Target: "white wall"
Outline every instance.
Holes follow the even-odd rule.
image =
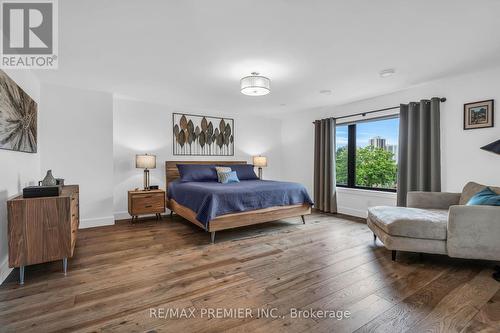
[[[335,107],[310,110],[295,116],[289,116],[283,123],[282,133],[284,164],[292,167],[284,169],[285,178],[304,183],[312,194],[313,186],[313,126],[310,121],[328,116],[345,115],[388,107],[435,96],[446,97],[447,101],[441,105],[442,191],[460,192],[465,183],[472,180],[480,183],[496,185],[500,184],[500,156],[478,149],[483,145],[500,139],[499,111],[498,107],[500,100],[500,67],[487,70],[439,80],[420,86],[386,95]],[[365,206],[395,204],[395,195],[380,194],[358,191],[339,189],[339,209],[341,213],[352,214],[358,210],[356,216],[366,216]],[[496,118],[496,126],[492,128],[463,131],[463,104],[487,99],[495,99],[497,103]],[[296,133],[288,136],[287,133]]]
[[[6,203],[7,199],[21,193],[24,187],[36,184],[40,177],[40,153],[33,154],[6,150],[0,150],[0,251],[0,283],[7,277],[12,270],[8,266],[8,248],[7,225],[7,210]],[[4,70],[31,98],[39,103],[40,99],[40,85],[38,80],[30,71],[18,70]],[[39,120],[43,115],[43,111],[39,104],[38,115]]]
[[[221,157],[199,156],[173,156],[172,151],[172,112],[202,114],[220,116],[216,111],[208,112],[187,110],[161,105],[118,98],[114,98],[114,105],[114,210],[116,219],[130,218],[127,212],[127,191],[137,187],[142,189],[143,183],[143,171],[135,168],[135,155],[143,153],[155,154],[157,158],[157,168],[150,171],[151,183],[165,188],[165,172],[164,163],[168,160],[245,160],[250,162],[253,155],[261,154],[268,157],[268,167],[263,170],[264,178],[271,179],[282,179],[281,132],[281,120],[250,116],[225,115],[225,117],[234,118],[235,124],[235,156]]]
[[[40,138],[41,168],[43,176],[48,169],[52,169],[54,177],[64,178],[66,184],[80,184],[80,228],[113,224],[113,121],[112,116],[113,104],[112,95],[108,93],[44,84],[41,88],[41,106],[45,111],[40,120]]]

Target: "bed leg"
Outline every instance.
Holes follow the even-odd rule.
[[[211,243],[214,244],[215,242],[215,236],[216,232],[214,231],[209,233],[211,234]]]
[[[397,251],[396,250],[392,250],[391,255],[392,253],[392,261],[396,261],[396,257]]]
[[[374,232],[373,235],[373,239],[375,243],[377,239],[377,237],[375,233]]]
[[[301,217],[303,224],[307,223],[305,221],[305,216],[303,215],[301,215]]]
[[[173,216],[173,212],[171,209],[170,213],[170,217],[172,220]]]

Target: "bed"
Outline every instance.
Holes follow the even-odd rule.
[[[246,164],[246,161],[166,161],[167,208],[199,227],[210,233],[212,243],[215,243],[215,233],[218,231],[294,217],[301,217],[304,224],[305,216],[311,213],[312,202],[303,185],[294,183],[258,180],[243,180],[239,183],[233,184],[222,184],[215,182],[179,182],[180,175],[176,164],[208,164],[229,166],[239,164]]]

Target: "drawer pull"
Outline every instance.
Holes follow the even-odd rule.
[[[151,208],[153,206],[151,205],[146,205],[145,208]]]

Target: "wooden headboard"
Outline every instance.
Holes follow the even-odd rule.
[[[243,164],[247,164],[247,161],[165,161],[166,179],[166,189],[168,190],[169,181],[170,182],[180,178],[180,175],[176,164],[209,164],[220,165]]]

